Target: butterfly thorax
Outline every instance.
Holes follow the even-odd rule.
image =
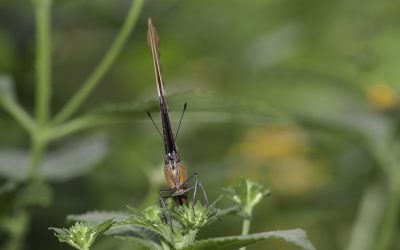
[[[165,155],[164,161],[165,165],[164,166],[164,171],[165,177],[167,181],[168,186],[172,189],[177,189],[174,191],[179,191],[178,189],[182,189],[182,184],[186,181],[187,177],[186,169],[181,159],[180,158],[179,154],[174,151],[173,152]]]

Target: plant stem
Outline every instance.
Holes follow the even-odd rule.
[[[32,135],[34,131],[35,127],[35,124],[33,120],[30,116],[17,102],[13,101],[5,101],[1,104],[3,104],[4,109],[12,115],[27,132]]]
[[[109,69],[121,51],[127,40],[138,19],[144,0],[133,0],[129,10],[126,18],[123,25],[118,34],[116,38],[107,52],[101,61],[92,73],[82,85],[76,93],[62,109],[56,116],[53,121],[54,124],[58,124],[61,123],[70,117],[87,97],[94,88]]]
[[[35,0],[35,10],[36,36],[36,82],[37,86],[36,91],[36,118],[38,127],[44,127],[47,122],[49,114],[49,108],[51,93],[51,88],[50,84],[51,78],[51,48],[50,37],[51,23],[50,25],[51,17],[51,0]]]
[[[387,208],[384,215],[382,225],[378,233],[376,244],[374,250],[384,250],[389,249],[391,243],[392,243],[396,230],[396,226],[399,212],[400,208],[400,182],[399,178],[394,178],[390,180],[394,182],[389,191],[390,192],[387,198]]]
[[[383,213],[385,209],[385,204],[386,200],[385,193],[385,184],[381,179],[375,182],[370,184],[366,189],[361,200],[356,219],[352,227],[350,240],[346,249],[349,250],[370,250],[373,246],[376,239],[377,234],[379,226],[381,222]]]
[[[243,220],[242,229],[242,235],[248,235],[250,227],[250,219],[245,219]]]
[[[244,209],[246,213],[246,214],[250,217],[243,219],[242,230],[242,235],[247,235],[249,234],[251,221],[250,220],[252,213],[252,209],[251,207],[247,207]],[[242,250],[246,250],[246,247],[243,247],[239,249]]]
[[[49,115],[51,91],[50,80],[51,82],[51,57],[50,34],[51,24],[50,26],[51,16],[51,0],[33,0],[34,8],[36,31],[36,102],[35,106],[36,124],[29,116],[16,102],[8,100],[3,103],[7,111],[14,116],[17,121],[30,133],[31,139],[31,162],[28,179],[35,179],[39,177],[39,171],[47,141],[45,139],[43,131],[45,131]],[[11,228],[8,241],[6,245],[6,250],[17,250],[22,249],[26,232],[29,225],[31,215],[29,210],[21,209],[16,212],[16,220],[11,222]]]
[[[192,244],[195,240],[196,236],[198,232],[198,230],[190,230],[188,234],[189,235],[184,236],[187,237],[187,245],[188,245]]]
[[[39,135],[38,136],[34,136],[32,139],[31,146],[31,164],[29,170],[29,178],[32,179],[36,179],[40,177],[39,171],[42,163],[45,150],[47,142]]]
[[[11,218],[9,218],[7,223],[9,234],[9,238],[4,246],[4,250],[18,250],[22,249],[22,248],[24,241],[25,236],[30,219],[30,217],[26,210],[20,210]]]
[[[88,128],[102,125],[106,125],[121,122],[127,119],[122,119],[109,117],[105,117],[92,115],[89,115],[76,118],[64,123],[57,126],[52,127],[48,132],[48,139],[52,140],[61,138],[71,134]]]

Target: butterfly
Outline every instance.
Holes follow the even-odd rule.
[[[162,134],[157,127],[149,112],[147,113],[163,139],[165,152],[164,159],[164,174],[168,189],[164,189],[160,190],[160,205],[164,208],[166,220],[170,223],[170,218],[165,203],[164,199],[171,198],[174,200],[177,205],[189,204],[188,196],[188,192],[193,190],[193,195],[192,206],[195,202],[197,189],[201,189],[207,206],[208,206],[208,201],[206,193],[202,184],[198,179],[198,174],[194,173],[191,177],[188,178],[186,168],[181,158],[176,142],[176,138],[178,134],[181,122],[180,121],[177,131],[176,136],[173,134],[169,116],[169,112],[161,72],[160,58],[159,41],[159,36],[150,18],[148,21],[147,44],[151,50],[155,75],[156,80],[162,127]],[[181,118],[182,122],[183,115],[186,109],[187,105],[185,102]],[[191,181],[195,182],[193,186],[188,187]]]

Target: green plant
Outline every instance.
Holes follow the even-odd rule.
[[[260,184],[247,180],[242,179],[237,185],[227,188],[227,196],[237,204],[231,207],[223,209],[216,208],[216,201],[207,207],[199,201],[194,205],[186,205],[168,208],[172,218],[172,225],[166,224],[163,217],[163,212],[159,206],[150,206],[141,211],[128,207],[131,212],[90,212],[80,215],[69,215],[68,220],[77,221],[70,229],[49,228],[55,231],[55,235],[61,242],[65,242],[80,250],[88,250],[96,237],[101,234],[116,237],[120,239],[133,241],[149,249],[159,250],[172,249],[198,250],[203,249],[235,249],[253,244],[271,238],[278,238],[294,244],[306,250],[314,250],[313,245],[308,240],[304,231],[300,229],[282,230],[252,234],[248,234],[253,207],[270,191],[263,189]],[[196,236],[200,229],[230,214],[238,215],[244,218],[244,225],[242,235],[196,240]]]
[[[51,16],[52,0],[33,0],[36,32],[36,94],[34,112],[32,117],[19,103],[15,94],[12,78],[4,75],[0,77],[0,105],[6,111],[26,130],[30,137],[30,152],[12,150],[1,152],[0,175],[8,179],[8,183],[0,187],[0,204],[5,204],[0,213],[0,229],[8,234],[8,241],[3,249],[21,249],[30,220],[30,207],[35,206],[47,206],[51,201],[51,192],[50,181],[64,181],[85,173],[97,162],[103,158],[107,152],[104,136],[97,136],[82,140],[78,143],[54,152],[48,152],[48,145],[56,140],[86,128],[100,124],[106,120],[90,116],[84,116],[70,119],[109,69],[122,49],[136,23],[144,1],[140,0],[133,1],[120,31],[100,62],[75,94],[55,116],[51,118],[52,68]]]

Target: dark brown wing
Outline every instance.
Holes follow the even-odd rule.
[[[147,45],[150,47],[152,54],[153,62],[155,73],[159,100],[161,117],[163,129],[164,144],[165,148],[165,153],[172,156],[173,152],[177,153],[177,149],[169,118],[167,101],[166,101],[161,72],[161,68],[159,60],[160,56],[159,55],[159,37],[155,28],[150,18],[148,22]]]

